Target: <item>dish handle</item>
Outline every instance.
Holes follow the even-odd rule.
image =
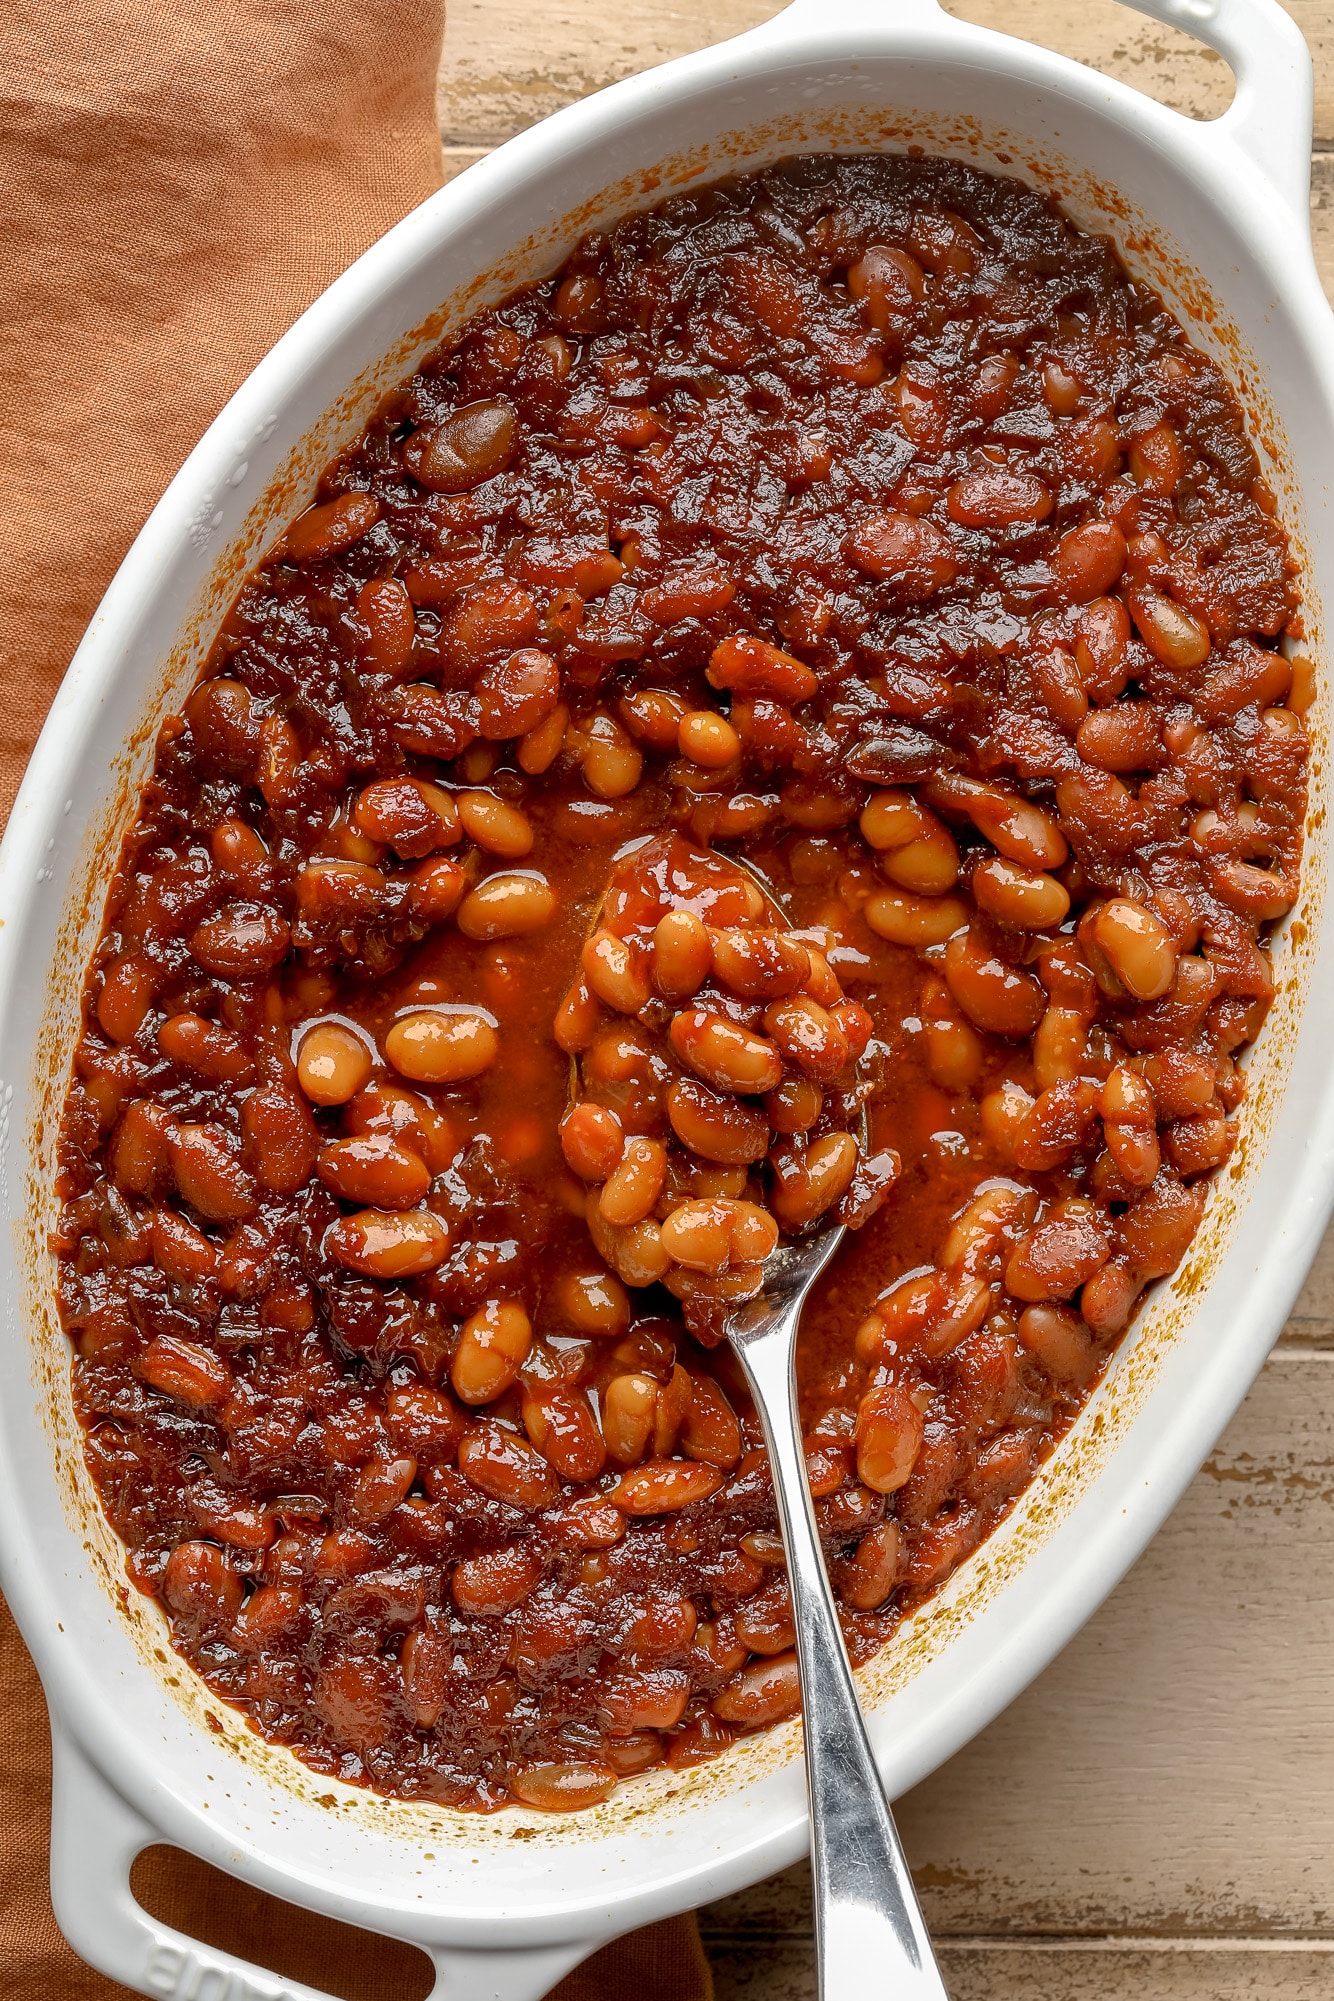
[[[1198,132],[1202,144],[1209,147],[1220,135],[1236,145],[1258,169],[1305,233],[1309,233],[1309,195],[1314,86],[1312,60],[1301,31],[1277,0],[1121,0],[1124,5],[1202,41],[1221,55],[1235,73],[1237,88],[1233,103],[1220,118],[1201,122],[1179,115]],[[890,36],[908,43],[924,32],[933,43],[944,33],[965,42],[977,31],[945,10],[940,0],[791,0],[781,14],[751,34],[782,36],[796,26],[822,36],[833,26],[862,27],[874,38]]]
[[[1277,0],[1122,0],[1139,12],[1188,34],[1215,50],[1231,67],[1237,80],[1234,101],[1220,118],[1198,123],[1204,141],[1223,134],[1242,150],[1265,177],[1304,233],[1309,233],[1310,162],[1313,127],[1313,68],[1309,49],[1298,26]]]
[[[119,1795],[58,1722],[52,1718],[53,1776],[51,1863],[51,1901],[60,1930],[77,1953],[93,1967],[135,1991],[160,2001],[333,2001],[327,1994],[201,1943],[151,1917],[134,1899],[128,1882],[133,1861],[142,1850],[161,1841],[161,1834]],[[561,1978],[604,1941],[598,1940],[495,1951],[442,1946],[411,1939],[433,1958],[437,1976],[428,2001],[540,2001]]]

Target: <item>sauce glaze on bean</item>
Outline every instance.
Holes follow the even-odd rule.
[[[90,1468],[137,1587],[159,1599],[178,1647],[219,1694],[322,1773],[459,1807],[582,1807],[663,1760],[680,1769],[796,1708],[791,1618],[764,1450],[715,1313],[655,1283],[665,1239],[723,1275],[764,1255],[783,1176],[843,1170],[854,1077],[797,1060],[820,1009],[860,1042],[883,1205],[847,1244],[810,1316],[801,1359],[809,1469],[851,1653],[865,1660],[996,1524],[1080,1406],[1145,1287],[1186,1253],[1245,1084],[1236,1062],[1274,993],[1265,932],[1297,895],[1311,670],[1277,645],[1299,634],[1293,565],[1234,396],[1158,300],[1024,186],[936,160],[818,157],[688,195],[582,244],[561,273],[476,319],[387,403],[238,598],[183,714],[169,719],[110,893],[63,1125],[59,1284]],[[756,953],[717,880],[642,931],[584,949],[615,858],[646,836],[645,856],[730,851],[762,876],[806,940],[800,1020],[743,989]],[[597,1088],[570,1126],[570,1050]]]

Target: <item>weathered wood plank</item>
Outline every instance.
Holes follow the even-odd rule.
[[[442,133],[447,145],[490,146],[575,98],[648,66],[742,32],[781,11],[771,0],[682,0],[669,12],[649,0],[623,0],[612,10],[597,0],[565,0],[536,14],[524,0],[451,0],[439,96]],[[1231,74],[1219,58],[1189,36],[1146,19],[1112,0],[949,0],[951,12],[1070,54],[1193,116],[1215,116],[1232,96]],[[1287,0],[1312,47],[1318,74],[1316,132],[1334,139],[1334,19],[1326,0]]]
[[[1170,1942],[1086,1942],[1074,1946],[980,1941],[966,1946],[944,1943],[939,1956],[952,2001],[1213,2001],[1327,2001],[1334,1988],[1334,1957],[1319,1943],[1270,1946],[1260,1942],[1217,1946]],[[717,2001],[815,2001],[815,1977],[809,1941],[731,1941],[707,1938]]]

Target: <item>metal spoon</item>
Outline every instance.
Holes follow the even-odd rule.
[[[788,1567],[803,1703],[804,1738],[812,1838],[817,1967],[821,2001],[847,2001],[855,1994],[867,2001],[948,2001],[904,1854],[875,1766],[826,1575],[806,1473],[797,1403],[795,1348],[801,1314],[812,1285],[834,1256],[847,1230],[838,1224],[805,1238],[780,1244],[765,1262],[763,1291],[728,1315],[726,1332],[744,1370],[766,1437]],[[756,884],[782,928],[792,922],[765,876],[739,857],[727,858]],[[579,1098],[578,1063],[571,1058],[570,1102]],[[590,937],[601,922],[605,892],[589,925]]]
[[[800,1674],[811,1831],[818,1992],[824,2001],[893,1996],[893,2001],[948,2001],[900,1840],[877,1773],[826,1575],[806,1473],[797,1401],[795,1346],[801,1314],[812,1285],[834,1256],[846,1231],[836,1225],[803,1242],[782,1245],[766,1260],[764,1292],[731,1313],[725,1325],[764,1426],[787,1559]]]

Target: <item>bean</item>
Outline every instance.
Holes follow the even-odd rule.
[[[269,883],[270,854],[259,834],[242,820],[230,818],[219,823],[210,836],[210,849],[218,869],[248,895],[261,893]]]
[[[434,1175],[442,1172],[457,1156],[462,1140],[448,1119],[423,1097],[392,1083],[381,1083],[354,1096],[344,1115],[344,1131],[350,1134],[384,1134],[418,1155]]]
[[[741,741],[735,728],[726,718],[713,711],[699,710],[690,712],[681,720],[678,731],[678,746],[681,754],[708,771],[720,770],[731,764],[741,755]]]
[[[858,1155],[857,1142],[849,1132],[835,1132],[816,1140],[802,1156],[796,1156],[776,1178],[772,1203],[773,1210],[783,1228],[794,1233],[807,1228],[847,1191],[856,1170]]]
[[[495,1422],[482,1422],[472,1427],[459,1448],[458,1469],[475,1486],[493,1498],[532,1513],[552,1505],[559,1493],[558,1483],[544,1457],[525,1439]]]
[[[874,793],[860,814],[859,827],[866,842],[877,850],[898,848],[924,838],[932,824],[940,824],[907,792],[896,789],[884,789]]]
[[[1074,603],[1087,604],[1113,590],[1121,578],[1128,556],[1125,536],[1113,522],[1091,521],[1067,532],[1058,543],[1051,562],[1063,597]]]
[[[238,1037],[219,1023],[188,1013],[178,1013],[164,1022],[158,1032],[158,1047],[169,1062],[212,1081],[231,1083],[243,1089],[254,1082],[254,1064],[249,1052]]]
[[[823,1092],[813,1079],[804,1077],[784,1078],[782,1083],[765,1097],[764,1108],[769,1125],[780,1134],[792,1134],[807,1131],[819,1118],[823,1105]]]
[[[356,828],[372,841],[393,847],[402,858],[417,859],[459,840],[460,815],[452,796],[440,787],[423,780],[398,776],[371,782],[359,795],[352,815]]]
[[[1107,1261],[1111,1247],[1102,1229],[1091,1215],[1053,1215],[1020,1238],[1004,1270],[1006,1288],[1014,1298],[1034,1303],[1067,1299]]]
[[[558,288],[553,303],[554,316],[570,331],[582,337],[597,333],[601,324],[604,290],[603,282],[595,273],[575,273],[564,280]]]
[[[372,1459],[362,1468],[348,1498],[348,1514],[355,1523],[364,1527],[374,1527],[385,1521],[406,1497],[416,1477],[417,1461],[411,1454],[396,1457]]]
[[[1148,1056],[1143,1063],[1143,1074],[1160,1114],[1168,1118],[1191,1116],[1214,1107],[1217,1073],[1214,1058],[1182,1049],[1168,1049]]]
[[[704,1159],[728,1165],[744,1166],[763,1158],[769,1147],[769,1121],[732,1098],[719,1096],[691,1078],[681,1078],[668,1087],[666,1109],[673,1130],[686,1148]]]
[[[477,1077],[495,1061],[500,1043],[494,1018],[484,1010],[463,1005],[443,1005],[436,1009],[418,1010],[397,1019],[385,1035],[385,1052],[397,1072],[418,1082],[454,1083]]]
[[[983,358],[974,374],[970,397],[973,410],[988,423],[992,423],[1011,406],[1014,388],[1022,367],[1019,355],[1012,351],[1003,351]]]
[[[585,1101],[571,1108],[561,1125],[561,1144],[565,1159],[574,1172],[587,1182],[603,1183],[614,1173],[621,1160],[625,1145],[625,1135],[619,1119],[610,1109]]]
[[[939,896],[953,887],[959,875],[959,855],[957,845],[948,830],[932,816],[923,813],[926,830],[920,838],[885,849],[879,854],[878,865],[881,873],[901,888],[913,893],[926,896]]]
[[[897,1522],[890,1520],[871,1530],[863,1537],[852,1554],[835,1567],[835,1581],[840,1598],[856,1610],[871,1611],[878,1609],[891,1595],[897,1579],[901,1547],[901,1535]]]
[[[697,1007],[675,1014],[668,1035],[675,1053],[706,1082],[721,1090],[745,1094],[761,1094],[774,1088],[782,1077],[782,1060],[774,1043],[738,1026],[704,1008]]]
[[[1074,649],[1076,662],[1084,685],[1090,697],[1098,701],[1111,701],[1121,693],[1128,677],[1126,652],[1131,630],[1129,614],[1119,599],[1104,597],[1091,602],[1079,615]]]
[[[362,586],[357,599],[357,613],[365,634],[358,647],[361,662],[368,672],[397,678],[407,671],[411,663],[415,633],[413,605],[399,578],[372,579]]]
[[[337,1021],[321,1021],[306,1032],[296,1053],[296,1076],[312,1105],[345,1105],[367,1084],[375,1062],[360,1036]]]
[[[1064,646],[1052,644],[1038,652],[1031,665],[1037,694],[1050,715],[1067,729],[1075,729],[1088,713],[1089,702],[1074,655]]]
[[[584,1810],[607,1800],[619,1782],[618,1772],[606,1763],[584,1762],[542,1763],[528,1766],[511,1777],[510,1788],[514,1796],[530,1807],[545,1812],[570,1812]],[[578,281],[568,279],[567,286]],[[586,317],[581,306],[580,318]]]
[[[1044,930],[1057,928],[1064,920],[1070,909],[1070,894],[1055,876],[1014,863],[997,854],[975,867],[970,884],[979,907],[1001,924],[1019,929]]]
[[[562,1479],[583,1484],[597,1479],[605,1467],[607,1456],[605,1445],[588,1400],[581,1390],[561,1381],[529,1381],[525,1383],[521,1406],[523,1424],[529,1440]]]
[[[1089,1381],[1097,1364],[1094,1347],[1084,1320],[1067,1308],[1049,1304],[1028,1306],[1019,1319],[1017,1333],[1020,1344],[1035,1357],[1053,1381],[1083,1385]]]
[[[397,1280],[417,1276],[436,1268],[448,1254],[450,1237],[447,1225],[429,1210],[389,1211],[368,1207],[331,1225],[324,1242],[329,1255],[346,1268],[371,1278]]]
[[[410,1209],[420,1203],[430,1189],[431,1175],[420,1155],[400,1146],[389,1135],[373,1134],[329,1142],[321,1151],[317,1165],[318,1176],[340,1199],[386,1209]]]
[[[508,859],[518,859],[530,852],[533,844],[533,830],[527,816],[518,808],[491,793],[473,790],[460,794],[457,802],[459,819],[466,834],[482,851]]]
[[[1159,423],[1139,438],[1130,448],[1128,463],[1132,478],[1149,492],[1165,498],[1170,497],[1175,491],[1183,469],[1183,457],[1176,433],[1168,423]]]
[[[859,1404],[856,1431],[858,1478],[873,1491],[885,1494],[899,1490],[909,1479],[923,1443],[924,1416],[905,1388],[896,1383],[867,1393]]]
[[[549,655],[533,647],[512,654],[507,660],[486,670],[473,687],[479,704],[478,729],[483,740],[494,741],[524,737],[541,726],[557,708],[560,691],[560,672]]]
[[[647,1450],[654,1427],[659,1387],[652,1377],[635,1372],[614,1377],[604,1390],[602,1397],[602,1429],[610,1457],[623,1468],[637,1464]]]
[[[582,776],[589,789],[605,801],[627,797],[638,785],[643,770],[643,755],[635,744],[607,714],[597,714],[583,726],[587,742],[581,760]]]
[[[516,1545],[466,1559],[455,1566],[451,1582],[451,1592],[458,1610],[466,1617],[499,1618],[526,1601],[541,1581],[544,1567],[540,1552],[527,1545]]]
[[[933,523],[905,513],[886,511],[869,514],[843,544],[843,552],[853,565],[876,580],[892,583],[909,601],[924,601],[949,585],[959,573],[960,560],[951,537]]]
[[[1020,524],[1038,524],[1052,511],[1053,499],[1047,487],[1034,474],[1009,470],[1003,466],[984,463],[950,487],[945,498],[950,519],[968,527],[995,529]]]
[[[795,1653],[784,1653],[752,1664],[741,1672],[714,1697],[711,1706],[714,1714],[721,1719],[751,1729],[765,1727],[797,1714],[801,1706],[800,1675]]]
[[[230,1566],[222,1551],[212,1544],[196,1541],[180,1543],[169,1556],[162,1577],[162,1594],[170,1611],[194,1631],[230,1627],[240,1612],[245,1596],[242,1579]]]
[[[659,1141],[637,1136],[626,1141],[622,1159],[601,1190],[599,1205],[602,1217],[611,1226],[624,1228],[642,1222],[651,1214],[662,1191],[667,1171],[666,1148]]]
[[[1049,408],[1058,416],[1068,417],[1074,414],[1084,390],[1077,376],[1055,358],[1050,358],[1044,363],[1042,372],[1043,394]]]
[[[1083,1010],[1053,1004],[1047,1007],[1035,1032],[1032,1049],[1034,1077],[1040,1091],[1060,1081],[1068,1081],[1077,1075],[1087,1056],[1089,1020]]]
[[[1156,1177],[1161,1162],[1156,1128],[1157,1108],[1152,1091],[1143,1079],[1123,1065],[1111,1070],[1102,1090],[1101,1109],[1107,1146],[1122,1178],[1134,1187],[1148,1187]]]
[[[631,1316],[630,1301],[624,1285],[611,1271],[567,1272],[559,1277],[546,1296],[546,1302],[560,1321],[578,1333],[602,1338],[619,1337],[629,1328]]]
[[[1144,1281],[1121,1260],[1111,1259],[1089,1279],[1081,1291],[1080,1314],[1096,1339],[1109,1340],[1120,1334],[1127,1324]]]
[[[715,1493],[723,1483],[723,1474],[714,1467],[703,1463],[665,1458],[656,1458],[625,1473],[609,1497],[618,1508],[634,1517],[676,1512]]]
[[[351,861],[320,860],[306,864],[296,878],[296,895],[301,914],[310,924],[341,930],[362,921],[373,920],[384,911],[388,885],[385,877],[377,867]]]
[[[517,443],[518,423],[513,406],[501,399],[485,399],[457,408],[437,424],[414,431],[401,448],[405,465],[416,480],[430,491],[453,493],[465,491],[500,472],[508,462]]]
[[[271,1194],[292,1195],[304,1186],[315,1168],[320,1136],[305,1098],[284,1080],[260,1085],[245,1098],[241,1106],[242,1158],[261,1188]]]
[[[215,917],[199,925],[191,934],[188,943],[192,955],[209,972],[224,980],[253,980],[265,977],[283,960],[290,946],[291,936],[287,923],[273,910],[240,903],[228,905]]]
[[[516,755],[520,769],[532,776],[540,775],[549,768],[561,751],[569,726],[569,712],[565,703],[558,703],[546,718],[523,735],[518,744]]]
[[[527,1313],[519,1302],[491,1298],[465,1320],[451,1366],[451,1379],[455,1392],[465,1404],[476,1405],[490,1402],[503,1393],[515,1380],[532,1347],[532,1325]]]
[[[242,776],[252,771],[259,751],[261,720],[247,687],[225,676],[206,679],[194,690],[185,705],[185,717],[203,760],[228,775]]]
[[[970,1021],[983,1032],[1018,1040],[1032,1035],[1045,1009],[1045,993],[1033,977],[996,956],[974,925],[951,936],[945,951],[944,972],[951,994]]]
[[[816,674],[802,662],[768,642],[749,634],[735,634],[719,643],[712,651],[706,677],[713,688],[726,689],[745,697],[762,697],[793,707],[811,698],[819,686]]]
[[[601,1688],[598,1712],[599,1720],[613,1737],[623,1740],[642,1732],[669,1729],[679,1722],[684,1712],[690,1691],[677,1670],[651,1670],[619,1675]],[[627,1769],[643,1769],[637,1761]]]
[[[606,1006],[622,1014],[637,1015],[651,999],[651,964],[649,955],[638,941],[624,939],[603,927],[586,940],[581,953],[581,964],[585,980],[592,993]]]
[[[850,1059],[848,1042],[835,1018],[817,1002],[804,995],[796,995],[788,999],[774,1002],[764,1011],[764,1025],[787,1061],[822,1084],[830,1082],[846,1068]]]
[[[863,905],[862,914],[870,929],[888,942],[920,949],[944,943],[968,923],[969,908],[961,899],[949,896],[923,897],[903,891],[886,890],[873,893]]]
[[[671,691],[655,689],[635,689],[620,699],[619,712],[630,733],[656,750],[670,754],[678,748],[680,724],[690,711],[684,700]]]
[[[546,926],[556,910],[556,898],[545,876],[535,871],[514,871],[495,874],[487,878],[466,897],[458,912],[458,928],[467,937],[481,941],[526,934]]]
[[[1118,897],[1100,907],[1091,924],[1092,939],[1126,992],[1139,1001],[1153,1000],[1167,993],[1172,985],[1178,961],[1173,938],[1159,919],[1146,907]]]
[[[944,1089],[959,1091],[970,1089],[977,1081],[981,1073],[985,1052],[981,1039],[959,1013],[948,989],[943,982],[933,978],[924,983],[920,1008],[925,1034],[928,1070],[932,1080]]]
[[[968,788],[963,807],[980,833],[1007,859],[1042,871],[1058,867],[1068,858],[1068,844],[1055,817],[1044,809],[999,787],[980,784]]]
[[[452,861],[442,859],[424,861],[413,870],[408,880],[408,910],[415,921],[428,926],[444,923],[456,910],[469,886],[469,879],[464,870]]]
[[[1182,670],[1201,665],[1212,650],[1209,630],[1202,620],[1170,599],[1147,587],[1140,587],[1128,592],[1129,608],[1141,638],[1158,660],[1167,666]]]
[[[796,992],[809,978],[811,966],[810,952],[802,943],[777,930],[753,927],[721,930],[713,933],[711,945],[713,971],[721,984],[733,993],[746,999],[777,999]]]
[[[732,1255],[732,1226],[733,1204],[725,1200],[697,1200],[679,1204],[662,1223],[662,1244],[674,1262],[710,1274],[720,1273],[727,1267]]]
[[[789,1586],[786,1576],[780,1574],[771,1578],[762,1589],[736,1612],[734,1623],[739,1646],[761,1655],[779,1655],[791,1649],[796,1638]]]
[[[980,1264],[998,1252],[1005,1231],[1026,1225],[1036,1212],[1037,1202],[1031,1192],[1010,1181],[996,1181],[982,1186],[953,1221],[941,1252],[941,1262],[948,1269],[974,1273]]]
[[[779,1235],[778,1227],[772,1216],[757,1204],[747,1201],[736,1201],[731,1220],[731,1255],[733,1264],[749,1265],[761,1263],[776,1249]]]
[[[714,948],[702,919],[689,910],[674,910],[664,915],[654,927],[651,974],[655,989],[668,1000],[684,1000],[694,994],[707,978],[713,962]]]
[[[1183,1179],[1211,1171],[1230,1156],[1234,1140],[1234,1133],[1221,1109],[1197,1117],[1176,1121],[1168,1125],[1163,1136],[1164,1150],[1171,1165]]]
[[[381,505],[371,494],[356,492],[342,495],[331,501],[309,508],[290,525],[280,545],[280,553],[292,561],[300,563],[316,561],[349,548],[372,528],[381,517]]]
[[[127,954],[114,959],[106,970],[97,1003],[97,1016],[100,1025],[113,1042],[124,1043],[132,1040],[145,1020],[156,991],[159,975],[151,961],[138,954]]]
[[[1164,761],[1165,753],[1162,738],[1162,713],[1156,704],[1145,701],[1122,701],[1087,716],[1077,730],[1076,747],[1083,762],[1110,772],[1121,773],[1155,769]]]
[[[1290,710],[1292,706],[1290,691],[1295,663],[1289,663],[1282,654],[1248,644],[1241,654],[1225,660],[1205,677],[1195,699],[1199,711],[1212,722],[1226,721],[1252,702],[1264,707],[1288,697]]]
[[[169,1209],[157,1209],[152,1224],[152,1253],[154,1263],[171,1277],[187,1281],[211,1277],[217,1272],[218,1253],[208,1238],[184,1217]]]
[[[582,973],[569,988],[554,1019],[552,1035],[565,1054],[574,1055],[588,1049],[607,1020],[606,1012]]]
[[[1213,861],[1209,870],[1211,887],[1231,909],[1258,922],[1272,920],[1284,914],[1295,900],[1295,894],[1278,873],[1238,859]]]
[[[275,809],[294,804],[299,797],[305,766],[301,743],[290,721],[283,715],[271,711],[259,726],[259,748],[256,779],[267,806]]]
[[[160,1334],[147,1347],[134,1365],[136,1373],[152,1387],[192,1409],[216,1409],[226,1402],[232,1387],[232,1372],[226,1361],[209,1349],[177,1336]]]
[[[913,312],[916,302],[924,297],[925,279],[921,266],[908,253],[893,246],[871,245],[847,271],[847,284],[850,293],[861,305],[863,316],[880,334],[900,331]]]
[[[231,1143],[221,1127],[207,1123],[177,1125],[168,1134],[168,1146],[177,1188],[184,1199],[202,1215],[212,1221],[240,1221],[252,1214],[256,1204],[256,1192],[253,1180],[233,1151]]]

